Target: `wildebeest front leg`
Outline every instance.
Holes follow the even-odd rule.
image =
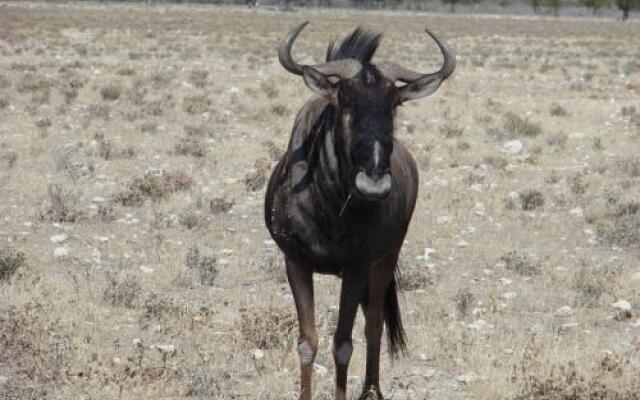
[[[312,379],[313,365],[317,351],[318,342],[315,324],[314,307],[314,297],[312,269],[305,266],[296,264],[287,259],[286,266],[288,280],[291,287],[297,311],[299,326],[299,330],[298,351],[300,359],[301,370],[300,397],[301,400],[311,400],[312,396]]]
[[[379,376],[380,348],[382,332],[383,333],[385,300],[388,288],[393,279],[395,268],[395,261],[385,265],[374,266],[369,275],[369,280],[367,298],[367,302],[362,304],[365,315],[366,359],[366,370],[365,381],[361,398],[363,400],[382,400],[383,397],[380,391]]]
[[[362,300],[366,290],[367,284],[367,278],[366,269],[361,268],[353,271],[345,271],[341,288],[339,315],[337,327],[334,339],[334,344],[333,353],[336,372],[336,383],[335,400],[346,400],[346,394],[347,372],[353,348],[352,345],[352,331],[358,307]]]

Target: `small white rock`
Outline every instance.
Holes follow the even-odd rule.
[[[260,349],[252,349],[250,352],[251,355],[253,359],[258,360],[264,358],[264,351],[263,351]]]
[[[505,300],[511,300],[517,297],[517,293],[515,292],[505,292],[507,293],[503,293],[500,297]]]
[[[630,303],[627,300],[621,299],[611,305],[618,310],[625,311],[631,311],[632,307]]]
[[[163,354],[168,355],[174,355],[176,352],[176,347],[173,345],[168,345],[164,344],[166,345],[157,345],[155,346],[158,351]]]
[[[69,249],[66,247],[58,247],[54,250],[53,254],[54,258],[63,258],[69,255]]]
[[[465,248],[463,247],[468,247],[469,245],[469,243],[468,242],[464,240],[461,240],[457,242],[457,246],[460,247]]]
[[[142,265],[144,266],[140,266],[140,270],[144,273],[146,274],[150,274],[156,271],[155,270],[155,269],[151,267]]]
[[[95,196],[97,197],[93,197],[92,200],[93,203],[100,204],[106,202],[106,199],[103,197]]]
[[[476,379],[476,377],[474,375],[470,374],[464,374],[456,377],[456,381],[467,385],[475,381]]]
[[[508,141],[503,144],[503,149],[508,152],[512,154],[518,154],[522,151],[524,147],[523,143],[519,140],[515,139],[517,140],[514,140]]]
[[[583,210],[581,207],[577,207],[572,209],[568,212],[571,214],[578,217],[582,217],[583,215]]]
[[[581,132],[574,132],[569,135],[571,139],[572,138],[577,139],[581,139],[585,137],[585,133]]]
[[[569,317],[573,315],[573,311],[571,307],[567,305],[566,305],[557,309],[554,314],[556,317],[563,318]]]
[[[631,280],[636,282],[640,282],[640,272],[637,272],[633,274],[632,273]]]
[[[61,234],[57,234],[50,237],[50,241],[54,243],[61,243],[67,240],[68,239],[68,235],[63,233]]]
[[[327,374],[328,370],[328,368],[319,364],[315,363],[314,362],[313,369],[314,367],[314,372],[320,376],[324,376]]]
[[[504,277],[499,279],[500,284],[505,285],[503,286],[508,286],[512,284],[512,280]]]

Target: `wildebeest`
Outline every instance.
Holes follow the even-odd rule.
[[[286,270],[297,310],[300,330],[298,349],[301,365],[301,400],[311,400],[312,371],[318,344],[314,315],[313,273],[333,274],[342,278],[338,322],[333,344],[333,354],[336,371],[336,400],[346,399],[347,368],[352,354],[352,329],[359,305],[365,314],[366,358],[366,375],[361,399],[382,399],[379,384],[379,361],[382,330],[386,324],[390,352],[392,356],[405,349],[405,337],[398,304],[396,272],[399,254],[415,205],[418,188],[418,173],[411,153],[393,136],[395,109],[404,102],[432,94],[454,70],[456,61],[452,48],[428,31],[444,57],[443,67],[435,73],[422,74],[392,63],[371,63],[382,36],[357,28],[338,45],[330,42],[325,63],[311,66],[298,64],[291,56],[292,44],[308,22],[293,28],[279,46],[279,61],[286,70],[304,78],[304,82],[317,96],[306,103],[296,116],[288,149],[273,171],[266,193],[265,218],[268,231],[285,255]]]

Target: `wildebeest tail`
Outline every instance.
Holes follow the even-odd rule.
[[[399,289],[398,285],[399,279],[397,275],[390,284],[385,297],[384,317],[388,339],[389,351],[390,357],[395,358],[400,353],[406,353],[406,338],[402,322],[397,291]]]

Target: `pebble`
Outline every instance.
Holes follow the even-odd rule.
[[[319,364],[315,363],[314,362],[313,369],[314,367],[314,372],[320,376],[324,376],[327,374],[328,370],[328,368]]]
[[[571,307],[567,305],[566,305],[557,309],[554,314],[557,317],[564,318],[569,317],[573,315],[573,311]]]
[[[505,292],[507,293],[503,293],[500,297],[505,300],[511,300],[517,297],[517,293],[515,292]]]
[[[264,351],[263,351],[260,349],[252,349],[250,352],[251,355],[253,359],[258,360],[264,358]]]
[[[9,379],[7,378],[9,377],[4,376],[0,376],[0,385],[5,385],[7,384]]]
[[[630,303],[627,300],[621,299],[611,305],[618,310],[625,311],[631,311],[632,307]]]
[[[578,217],[582,217],[583,215],[583,210],[581,207],[577,207],[572,209],[569,211],[570,214]]]
[[[155,347],[158,351],[164,355],[175,355],[176,351],[176,347],[173,345],[168,345],[164,344],[166,345],[156,345]]]
[[[523,143],[519,140],[515,139],[517,140],[514,140],[508,141],[503,144],[503,149],[508,152],[512,154],[517,154],[521,153],[524,147]]]
[[[472,210],[473,213],[478,216],[484,216],[485,214],[485,207],[483,203],[481,202],[476,202],[473,207]]]
[[[640,282],[640,272],[637,272],[633,274],[632,273],[631,280],[636,282]]]
[[[93,203],[100,204],[106,202],[106,199],[103,197],[95,196],[97,197],[93,197],[92,200]]]
[[[56,247],[58,248],[54,249],[53,256],[56,258],[63,258],[69,255],[69,249],[66,247]]]
[[[150,274],[156,271],[155,270],[155,269],[151,267],[142,265],[144,266],[140,266],[140,270],[144,273],[146,274]]]
[[[67,240],[68,239],[68,235],[63,233],[64,234],[57,234],[50,237],[50,241],[54,243],[61,243]]]
[[[507,286],[511,285],[513,281],[511,279],[503,277],[499,279],[500,284]]]
[[[461,240],[457,242],[457,246],[460,247],[468,247],[469,245],[469,243],[468,242],[464,240]]]
[[[558,333],[563,334],[569,333],[571,331],[577,327],[579,325],[576,323],[566,323],[568,324],[563,324],[559,326]]]
[[[569,135],[571,139],[572,138],[577,139],[581,139],[585,137],[585,133],[581,132],[577,131],[579,132],[574,132]]]
[[[460,383],[468,385],[476,380],[476,378],[474,375],[470,374],[464,374],[456,377],[456,381]]]

